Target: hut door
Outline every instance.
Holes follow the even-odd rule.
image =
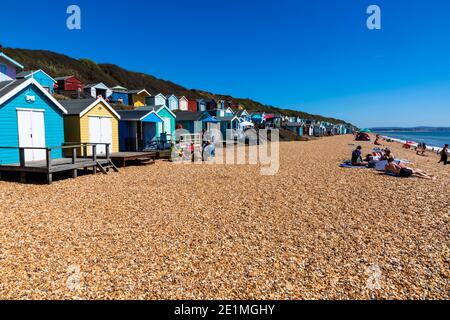
[[[18,122],[19,147],[30,148],[45,148],[46,146],[45,134],[44,111],[34,110],[17,110]],[[46,150],[25,149],[25,161],[41,161],[46,159]]]
[[[112,119],[108,117],[89,117],[89,143],[109,143],[111,150],[112,136]],[[97,155],[106,155],[106,145],[97,145]]]

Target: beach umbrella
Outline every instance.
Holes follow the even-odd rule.
[[[363,128],[365,129],[361,129],[360,132],[363,133],[371,133],[371,130],[367,128]]]

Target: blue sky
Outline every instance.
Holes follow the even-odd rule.
[[[0,42],[2,46],[52,50],[77,58],[89,58],[97,62],[110,62],[135,71],[141,71],[189,87],[254,99],[267,104],[346,119],[360,126],[404,126],[425,125],[450,126],[450,1],[446,0],[318,0],[314,1],[288,0],[265,1],[247,0],[173,0],[157,1],[131,0],[125,1],[51,0],[33,1],[22,0],[8,3],[9,15],[4,15],[0,21]],[[66,27],[66,9],[69,4],[78,4],[82,11],[82,31],[69,31]],[[371,31],[366,28],[366,9],[371,4],[380,5],[382,12],[382,31]]]

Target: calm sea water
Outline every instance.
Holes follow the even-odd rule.
[[[403,132],[397,131],[399,132],[377,132],[378,134],[405,141],[413,141],[419,143],[421,142],[426,144],[428,146],[432,146],[442,148],[446,144],[450,144],[450,131],[435,132]]]

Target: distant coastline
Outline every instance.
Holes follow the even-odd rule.
[[[421,126],[417,127],[377,127],[371,128],[372,131],[377,132],[450,132],[450,127],[432,127]]]
[[[389,132],[389,128],[383,128],[383,130],[379,130],[380,128],[372,128],[372,131],[377,134],[379,134],[384,137],[401,143],[405,143],[411,141],[416,144],[421,143],[425,143],[429,150],[440,151],[445,144],[450,144],[450,128],[429,128],[421,127],[419,128],[413,128],[416,130],[405,130],[403,127],[400,132],[400,130],[393,130],[393,127]]]

